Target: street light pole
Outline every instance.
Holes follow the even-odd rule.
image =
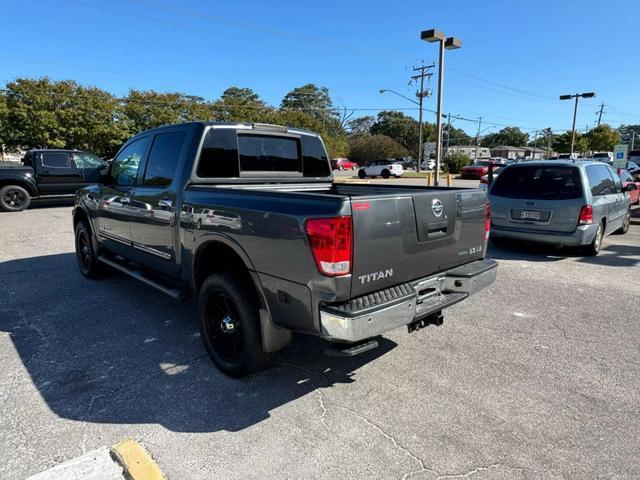
[[[562,95],[558,98],[561,100],[568,100],[572,98],[575,98],[574,110],[573,114],[572,135],[570,154],[573,155],[574,151],[575,140],[575,136],[576,130],[575,131],[578,104],[579,97],[587,98],[591,98],[595,97],[595,92],[587,92],[585,93],[577,93],[574,95]]]
[[[438,186],[439,182],[439,177],[440,163],[442,155],[442,109],[444,61],[444,49],[456,49],[461,47],[461,41],[454,37],[446,38],[444,33],[436,29],[426,30],[421,32],[421,39],[430,42],[439,42],[438,81],[437,105],[436,148],[436,160],[434,182],[434,186]]]
[[[482,119],[484,117],[479,117],[478,120],[478,129],[476,139],[476,146],[474,162],[475,164],[478,160],[479,156],[480,138],[480,134]]]

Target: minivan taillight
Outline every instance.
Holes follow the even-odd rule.
[[[490,221],[490,205],[489,201],[486,201],[485,212],[485,240],[489,240],[491,222]]]
[[[579,217],[579,225],[584,225],[593,224],[593,207],[590,205],[586,205],[581,208],[581,209]]]
[[[350,215],[330,218],[310,219],[305,223],[305,228],[318,270],[323,274],[329,276],[339,276],[351,273],[352,261],[352,219]]]

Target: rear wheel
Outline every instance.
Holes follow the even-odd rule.
[[[252,286],[236,276],[229,273],[219,273],[208,276],[201,288],[199,298],[199,318],[200,330],[207,352],[217,367],[224,373],[232,377],[240,377],[263,369],[269,366],[273,360],[274,356],[263,351],[257,301],[252,293]]]
[[[602,243],[604,235],[604,228],[602,223],[600,223],[596,232],[595,236],[593,240],[589,245],[584,248],[584,253],[589,256],[595,256],[599,253]]]
[[[8,212],[15,212],[24,210],[30,205],[31,197],[28,191],[19,185],[8,185],[0,188],[0,210]]]
[[[364,170],[359,170],[358,172],[358,176],[359,178],[364,179],[366,176],[366,174]]]
[[[389,170],[385,169],[381,172],[381,174],[384,179],[388,179],[390,177],[390,173]]]
[[[631,216],[630,211],[627,211],[623,221],[623,225],[614,233],[619,234],[625,234],[628,232],[630,225]]]

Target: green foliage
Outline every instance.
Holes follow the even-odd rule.
[[[572,131],[568,131],[555,137],[552,146],[553,150],[559,153],[569,153],[571,150]],[[578,153],[587,151],[589,148],[589,142],[586,136],[576,132],[574,146],[574,152]]]
[[[351,135],[365,135],[370,134],[370,130],[375,122],[375,117],[371,116],[364,116],[353,119],[348,122],[348,127]]]
[[[350,158],[360,164],[366,164],[375,161],[390,158],[402,157],[407,156],[408,150],[388,136],[380,134],[375,134],[368,136],[360,136],[352,137],[349,144],[350,150]]]
[[[99,88],[82,86],[71,80],[57,81],[42,79],[19,79],[6,85],[6,93],[0,94],[0,142],[10,148],[75,148],[90,151],[109,158],[129,136],[161,125],[200,120],[213,120],[270,123],[311,130],[320,133],[331,157],[348,156],[349,151],[348,138],[335,111],[326,111],[332,106],[328,90],[310,84],[290,92],[283,101],[285,108],[278,109],[267,106],[254,91],[248,88],[229,87],[218,100],[212,102],[178,92],[163,92],[133,90],[124,98],[119,99]],[[312,98],[304,96],[305,91],[318,93]],[[311,110],[297,107],[311,105]]]
[[[468,135],[464,130],[451,126],[449,134],[449,145],[452,146],[456,145],[457,146],[475,145],[475,138]],[[443,130],[443,137],[446,142],[447,136],[447,125],[444,125]],[[434,127],[433,139],[435,139],[436,135]]]
[[[455,174],[460,173],[460,171],[464,166],[469,165],[471,161],[470,157],[466,154],[462,152],[455,152],[450,154],[449,154],[444,157],[444,165],[446,170],[450,173]]]
[[[585,136],[585,137],[588,142],[588,148],[593,151],[613,151],[614,145],[620,142],[620,133],[606,124],[602,124],[590,130]]]
[[[373,135],[383,135],[389,137],[402,146],[413,156],[417,158],[418,154],[419,133],[418,124],[413,118],[408,116],[401,112],[395,111],[381,111],[377,116],[375,123],[371,127],[369,132]]]
[[[498,146],[513,146],[517,147],[526,146],[529,138],[528,134],[523,132],[517,127],[506,127],[499,131],[499,132],[486,135],[481,139],[481,146],[491,148]]]
[[[617,130],[621,137],[621,143],[628,143],[631,149],[632,138],[632,134],[635,133],[634,148],[638,148],[640,145],[640,125],[621,125]]]

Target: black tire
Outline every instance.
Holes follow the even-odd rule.
[[[389,170],[385,169],[383,170],[382,170],[381,174],[384,179],[388,179],[390,177],[390,173]]]
[[[87,278],[94,279],[104,276],[107,270],[106,266],[98,261],[96,253],[93,246],[92,236],[90,228],[84,221],[79,221],[75,228],[75,238],[76,260],[81,273]]]
[[[24,210],[29,207],[31,201],[31,197],[28,191],[24,188],[18,185],[6,185],[0,189],[0,210],[7,212],[16,212]]]
[[[366,176],[366,174],[364,170],[359,170],[358,172],[358,176],[360,179],[364,179]]]
[[[236,378],[265,369],[274,361],[276,355],[263,352],[257,300],[253,291],[254,287],[231,273],[218,273],[210,276],[204,281],[199,294],[199,323],[201,335],[206,349],[214,364],[226,375]]]
[[[631,215],[630,211],[627,211],[627,212],[624,219],[622,227],[619,228],[615,233],[620,235],[625,234],[628,232],[630,225]]]
[[[594,238],[592,242],[588,246],[584,247],[584,251],[585,255],[590,256],[595,256],[599,253],[604,236],[604,227],[602,223],[598,224],[598,229]]]

